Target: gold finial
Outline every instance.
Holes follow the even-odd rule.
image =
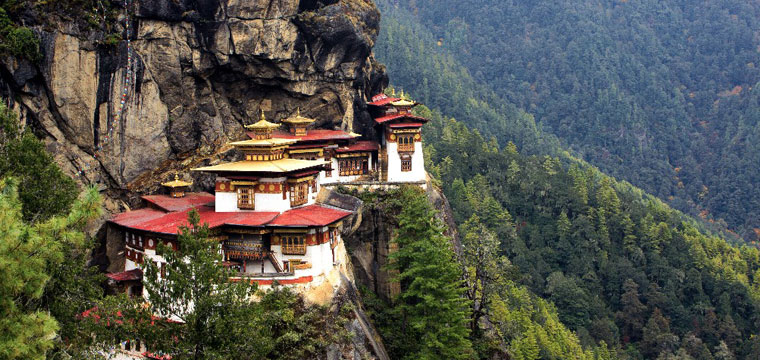
[[[300,107],[297,107],[297,112],[296,116],[299,117],[301,116],[300,111]]]
[[[404,89],[402,89],[399,96],[403,99],[405,98],[405,94],[403,90]]]
[[[265,114],[264,115],[264,111],[262,108],[261,113],[260,120],[262,121],[266,121]]]
[[[178,173],[175,173],[174,181],[175,179],[175,181],[179,181]]]
[[[395,90],[396,89],[392,87],[391,89],[392,91],[392,96],[395,96],[396,95]]]

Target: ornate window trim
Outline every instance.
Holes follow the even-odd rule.
[[[253,186],[236,186],[237,197],[238,203],[238,208],[246,210],[255,210],[255,191]]]

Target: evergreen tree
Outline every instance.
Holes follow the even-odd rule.
[[[160,242],[157,251],[166,261],[165,265],[149,262],[144,263],[144,286],[150,305],[149,310],[150,316],[158,316],[168,326],[150,326],[150,321],[143,319],[138,328],[139,337],[151,345],[152,349],[177,356],[198,359],[244,357],[260,357],[267,353],[270,343],[262,340],[263,327],[260,321],[261,317],[260,310],[250,301],[256,290],[256,285],[245,281],[231,282],[232,270],[223,267],[218,243],[208,239],[208,224],[199,225],[199,215],[194,211],[189,214],[188,225],[180,228],[177,252]]]
[[[29,225],[22,220],[22,207],[17,190],[17,181],[11,178],[0,181],[0,279],[0,359],[44,359],[46,355],[56,344],[56,335],[60,327],[58,323],[47,310],[66,305],[61,303],[53,304],[49,302],[66,302],[71,299],[50,299],[48,303],[40,304],[39,300],[45,295],[53,270],[64,262],[69,249],[82,247],[85,237],[82,231],[87,223],[99,214],[100,199],[96,190],[92,189],[88,190],[81,199],[74,203],[71,212],[63,216],[51,217],[47,221]],[[71,314],[63,310],[60,314]]]
[[[43,221],[53,216],[65,213],[77,197],[78,192],[75,182],[70,178],[62,173],[45,148],[43,143],[28,129],[21,131],[19,128],[20,124],[15,113],[6,107],[4,103],[0,101],[0,178],[11,176],[17,178],[22,185],[18,191],[22,206],[24,220],[34,222]]]
[[[401,190],[400,200],[403,205],[401,212],[398,216],[399,226],[395,240],[399,249],[390,255],[390,268],[399,272],[397,279],[401,286],[401,292],[397,297],[392,311],[401,322],[398,328],[399,336],[408,340],[400,352],[405,359],[465,359],[473,356],[468,327],[467,304],[463,297],[465,289],[461,280],[462,272],[458,266],[449,242],[443,234],[443,229],[436,218],[435,213],[423,192],[414,187],[406,187]]]

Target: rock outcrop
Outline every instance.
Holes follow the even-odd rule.
[[[316,125],[368,133],[372,131],[364,100],[387,84],[384,68],[373,60],[371,50],[378,32],[379,13],[370,0],[137,0],[130,5],[134,67],[134,81],[130,84],[122,118],[113,123],[121,97],[127,61],[126,42],[109,46],[102,33],[82,31],[83,26],[65,22],[31,25],[40,36],[44,58],[37,63],[11,58],[1,59],[0,71],[2,86],[0,92],[46,142],[62,168],[73,176],[87,164],[96,165],[79,180],[83,183],[96,184],[107,192],[109,210],[116,211],[137,203],[137,194],[155,191],[157,183],[169,175],[225,155],[224,143],[244,137],[243,126],[256,120],[261,110],[274,122],[289,115],[299,106],[304,114],[319,119]],[[114,133],[97,157],[95,150],[107,134],[110,125],[115,125]],[[209,182],[196,177],[199,186]]]
[[[325,200],[327,204],[344,207],[348,204],[355,203],[352,199],[359,203],[352,207],[356,214],[344,222],[343,236],[353,269],[354,283],[358,286],[363,286],[385,300],[389,300],[400,291],[398,283],[391,280],[394,275],[387,268],[389,257],[396,247],[393,241],[398,224],[397,216],[399,209],[385,201],[392,194],[377,192],[370,202],[362,202],[358,199],[345,195],[339,196],[335,195]],[[437,216],[441,222],[446,225],[445,234],[449,239],[455,252],[461,255],[461,245],[451,209],[448,201],[441,191],[429,182],[426,193],[429,201],[437,211]]]

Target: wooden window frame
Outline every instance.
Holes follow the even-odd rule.
[[[252,186],[236,186],[237,200],[238,208],[246,210],[255,210],[255,188]],[[244,195],[248,197],[248,201],[244,200]]]
[[[308,202],[309,186],[309,182],[305,181],[301,181],[303,182],[291,183],[289,187],[290,201],[291,207],[305,204]]]
[[[409,159],[401,159],[401,171],[404,172],[411,172],[412,170],[412,160],[411,158]]]
[[[280,235],[281,241],[281,250],[284,255],[306,255],[306,248],[305,235],[286,234]]]
[[[369,175],[369,158],[361,156],[354,157],[340,158],[338,162],[339,162],[339,175],[342,176]]]
[[[403,134],[397,136],[398,152],[414,152],[415,142],[414,137],[416,136],[412,134]]]

